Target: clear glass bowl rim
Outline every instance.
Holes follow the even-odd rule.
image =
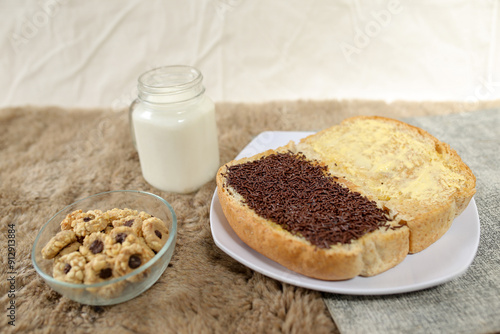
[[[40,276],[51,284],[59,285],[65,287],[83,289],[91,287],[100,287],[126,280],[128,278],[141,273],[157,262],[167,251],[176,238],[177,230],[177,218],[172,206],[165,200],[159,196],[148,192],[133,190],[114,190],[99,193],[80,199],[66,206],[55,214],[45,223],[36,236],[32,249],[31,258],[35,269]],[[36,247],[43,232],[49,225],[60,213],[77,204],[88,199],[112,193],[131,193],[151,196],[159,200],[167,206],[172,216],[172,226],[166,243],[158,253],[149,261],[144,265],[127,274],[108,281],[91,284],[84,284],[70,283],[57,280],[43,271],[38,265],[36,259]]]

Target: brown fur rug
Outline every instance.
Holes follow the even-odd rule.
[[[338,333],[336,326],[323,302],[321,293],[285,284],[256,273],[229,257],[214,244],[210,230],[209,209],[216,182],[209,182],[198,191],[187,196],[158,191],[145,182],[141,174],[138,156],[131,143],[126,110],[71,110],[54,107],[26,107],[0,109],[0,272],[0,332],[25,331],[44,333],[82,333],[87,332],[152,333],[156,331],[168,333],[305,333]],[[76,200],[99,192],[120,189],[135,189],[159,194],[173,205],[179,220],[178,242],[170,266],[155,285],[135,299],[118,305],[101,307],[85,306],[62,297],[47,286],[34,270],[30,257],[31,247],[40,228],[54,213]],[[469,105],[454,103],[427,103],[355,101],[295,101],[257,104],[218,103],[217,110],[221,163],[229,161],[256,135],[265,130],[318,130],[334,124],[349,116],[363,114],[392,116],[398,118],[421,115],[442,114],[489,107],[488,103]],[[15,328],[8,324],[9,289],[7,261],[8,223],[16,223],[16,256]]]

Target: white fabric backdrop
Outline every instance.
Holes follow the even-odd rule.
[[[118,108],[128,105],[135,96],[137,77],[145,71],[159,66],[177,64],[193,65],[203,72],[208,94],[216,101],[256,102],[274,100],[319,99],[447,100],[476,101],[500,99],[500,0],[426,0],[418,1],[396,0],[291,0],[287,1],[239,0],[151,0],[147,1],[131,0],[0,0],[0,106],[32,104],[90,107],[100,106]]]

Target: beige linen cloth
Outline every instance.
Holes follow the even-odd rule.
[[[116,111],[103,109],[89,110],[29,106],[0,109],[0,274],[0,332],[27,331],[59,333],[113,332],[128,333],[282,333],[337,333],[343,328],[350,333],[360,329],[350,324],[357,315],[352,313],[352,319],[335,304],[329,304],[333,318],[324,302],[322,293],[279,282],[251,270],[229,257],[214,244],[210,231],[209,208],[215,185],[214,181],[205,184],[199,191],[185,195],[162,192],[150,186],[142,177],[137,153],[132,147],[126,110]],[[31,262],[30,253],[36,235],[46,220],[62,208],[78,199],[100,192],[120,189],[134,189],[155,193],[169,201],[177,213],[179,222],[178,241],[171,264],[156,284],[137,298],[114,306],[96,307],[79,304],[61,296],[45,284],[35,271]],[[493,102],[470,105],[458,103],[428,103],[361,101],[292,101],[255,104],[218,103],[217,110],[221,164],[229,161],[260,132],[271,130],[319,130],[354,115],[378,115],[399,118],[456,113],[498,107],[500,103]],[[7,249],[8,224],[15,224],[15,286],[15,327],[8,324],[9,291]],[[343,299],[344,307],[351,312],[349,299]]]

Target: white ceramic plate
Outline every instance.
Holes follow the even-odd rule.
[[[229,225],[224,215],[215,191],[212,201],[210,215],[212,235],[217,246],[231,257],[248,267],[264,275],[289,284],[320,291],[343,294],[360,295],[380,295],[410,292],[435,286],[451,280],[463,274],[473,261],[479,244],[480,228],[479,218],[474,198],[460,216],[456,218],[451,227],[441,239],[423,251],[416,254],[408,255],[404,261],[395,267],[383,273],[373,277],[358,277],[344,281],[326,281],[310,278],[296,273],[286,268],[255,251],[242,242]],[[259,135],[239,154],[237,158],[250,156],[268,149],[273,149],[286,144],[291,140],[297,141],[311,133],[307,132],[264,132]]]

